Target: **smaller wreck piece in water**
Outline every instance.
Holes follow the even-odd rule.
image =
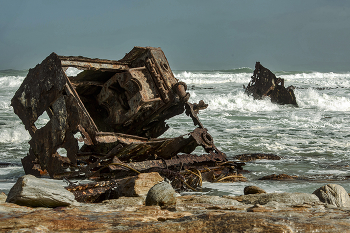
[[[297,104],[293,89],[295,87],[291,86],[284,88],[284,79],[278,78],[268,69],[262,66],[260,62],[256,62],[255,69],[252,77],[248,85],[245,89],[245,91],[248,95],[252,95],[256,99],[261,99],[267,96],[270,97],[272,102],[275,103],[284,105],[285,104],[291,104],[297,107]]]
[[[160,48],[146,47],[134,47],[123,59],[116,61],[79,57],[59,56],[53,53],[31,70],[12,99],[11,105],[31,135],[29,154],[21,160],[26,174],[38,176],[46,174],[55,179],[70,178],[88,178],[97,180],[116,179],[156,169],[160,173],[172,177],[179,176],[186,183],[180,171],[193,169],[211,171],[205,167],[215,167],[215,177],[229,176],[242,169],[242,164],[233,162],[228,166],[218,168],[217,163],[227,163],[226,155],[216,148],[211,136],[201,123],[197,115],[198,111],[207,107],[203,100],[196,104],[188,103],[189,94],[185,83],[179,81],[174,77],[164,53]],[[198,127],[188,134],[173,138],[159,138],[168,128],[165,120],[185,112]],[[46,112],[49,119],[45,126],[39,128],[36,123],[39,117]],[[190,153],[198,146],[202,146],[207,154],[193,157]],[[72,67],[77,74],[70,76]]]

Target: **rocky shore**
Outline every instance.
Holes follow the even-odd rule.
[[[73,200],[69,205],[63,204],[57,207],[31,207],[10,203],[14,197],[11,191],[7,197],[4,193],[0,194],[0,232],[145,232],[276,232],[350,232],[350,198],[343,188],[338,185],[328,185],[321,187],[312,194],[302,193],[266,193],[257,187],[257,194],[248,194],[240,196],[212,196],[188,195],[184,196],[176,195],[168,190],[163,181],[157,186],[153,186],[150,192],[162,192],[162,187],[165,187],[169,202],[149,202],[149,195],[141,195],[137,197],[121,197],[104,201],[100,203],[81,203]],[[245,192],[254,193],[254,187],[248,187]],[[169,199],[169,195],[173,197]]]

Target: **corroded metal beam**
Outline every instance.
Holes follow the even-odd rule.
[[[89,177],[93,175],[110,173],[109,176],[118,176],[119,168],[116,164],[127,163],[129,168],[135,166],[135,170],[141,169],[141,164],[145,165],[145,170],[153,168],[162,168],[160,161],[166,160],[166,168],[175,167],[180,165],[219,162],[227,161],[226,156],[215,147],[213,139],[201,123],[197,115],[198,110],[208,107],[202,100],[199,104],[188,103],[189,95],[186,91],[186,84],[177,80],[174,76],[163,52],[160,48],[145,47],[135,47],[122,59],[118,61],[77,57],[59,56],[53,53],[30,71],[20,87],[15,94],[11,103],[15,112],[20,118],[31,135],[29,154],[21,160],[26,173],[38,176],[48,173],[52,178],[73,177]],[[165,120],[184,112],[186,106],[186,112],[199,127],[189,134],[173,138],[156,139],[168,129]],[[50,119],[43,128],[37,128],[36,121],[45,111]],[[75,76],[69,78],[65,72],[70,66],[82,70]],[[198,146],[202,146],[208,154],[199,156],[189,155]],[[66,154],[58,154],[59,148],[65,148]],[[84,142],[84,146],[79,146],[78,141]],[[178,155],[185,152],[186,156]]]
[[[261,99],[267,96],[270,97],[273,103],[284,104],[291,104],[297,106],[296,99],[293,91],[294,87],[290,86],[286,88],[284,86],[284,79],[278,78],[268,69],[262,66],[260,62],[256,62],[255,69],[252,77],[248,85],[245,89],[245,91],[248,95],[252,95],[256,99]]]

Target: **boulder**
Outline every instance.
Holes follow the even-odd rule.
[[[264,205],[270,202],[282,203],[283,204],[290,205],[311,204],[316,204],[320,203],[320,202],[317,196],[313,194],[301,193],[264,193],[260,194],[256,194],[244,195],[235,197],[233,198],[245,204],[251,204],[255,205],[257,204]]]
[[[246,162],[251,161],[263,159],[270,160],[280,160],[281,158],[280,156],[272,154],[252,153],[254,154],[243,154],[234,156],[233,159],[238,159],[238,160]]]
[[[256,186],[246,186],[244,189],[244,195],[255,194],[267,193],[266,192],[266,191]]]
[[[13,203],[20,205],[34,207],[51,207],[68,206],[76,202],[73,193],[69,192],[62,186],[56,183],[41,179],[37,178],[32,175],[26,175],[19,178],[15,184],[11,189],[7,197],[6,202]]]
[[[313,192],[322,202],[334,205],[338,207],[350,207],[350,198],[348,194],[345,189],[341,186],[336,184],[328,184],[326,185],[321,187]]]
[[[159,174],[158,172],[151,172],[149,173],[141,173],[136,176],[124,179],[118,184],[119,186],[120,197],[121,196],[131,197],[146,196],[149,190],[156,184],[164,180]]]
[[[285,174],[281,174],[275,175],[277,174],[274,174],[270,175],[259,178],[259,180],[293,180],[298,179],[298,176],[293,176]]]
[[[147,206],[156,205],[163,206],[167,206],[176,204],[176,198],[177,194],[169,182],[164,181],[162,182],[157,184],[152,187],[149,191],[147,195],[145,203]]]

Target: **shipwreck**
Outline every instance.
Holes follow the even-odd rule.
[[[254,97],[254,99],[261,99],[265,97],[270,97],[271,102],[283,105],[286,104],[290,104],[298,107],[294,93],[294,87],[290,86],[286,88],[284,86],[284,79],[278,78],[268,69],[262,66],[260,62],[256,62],[255,69],[250,81],[247,87],[245,87],[245,93]]]
[[[204,180],[215,181],[245,179],[240,174],[244,163],[229,161],[224,153],[217,148],[212,137],[199,120],[197,113],[208,106],[202,101],[195,103],[188,102],[190,96],[185,83],[177,81],[161,48],[145,47],[135,47],[120,60],[93,59],[79,56],[62,56],[52,53],[37,66],[31,69],[12,99],[11,104],[31,136],[29,153],[21,160],[25,173],[37,176],[49,176],[56,179],[91,179],[103,183],[108,190],[118,179],[140,173],[156,171],[163,176],[168,178],[176,188],[195,188]],[[165,121],[171,117],[185,113],[190,117],[196,127],[191,133],[173,138],[159,138],[168,128]],[[35,123],[45,111],[50,119],[45,126],[38,128]],[[66,72],[69,67],[80,69],[80,73],[74,76],[68,76]],[[190,154],[199,146],[203,146],[204,153],[200,155]],[[63,148],[67,152],[61,155],[58,151]]]

